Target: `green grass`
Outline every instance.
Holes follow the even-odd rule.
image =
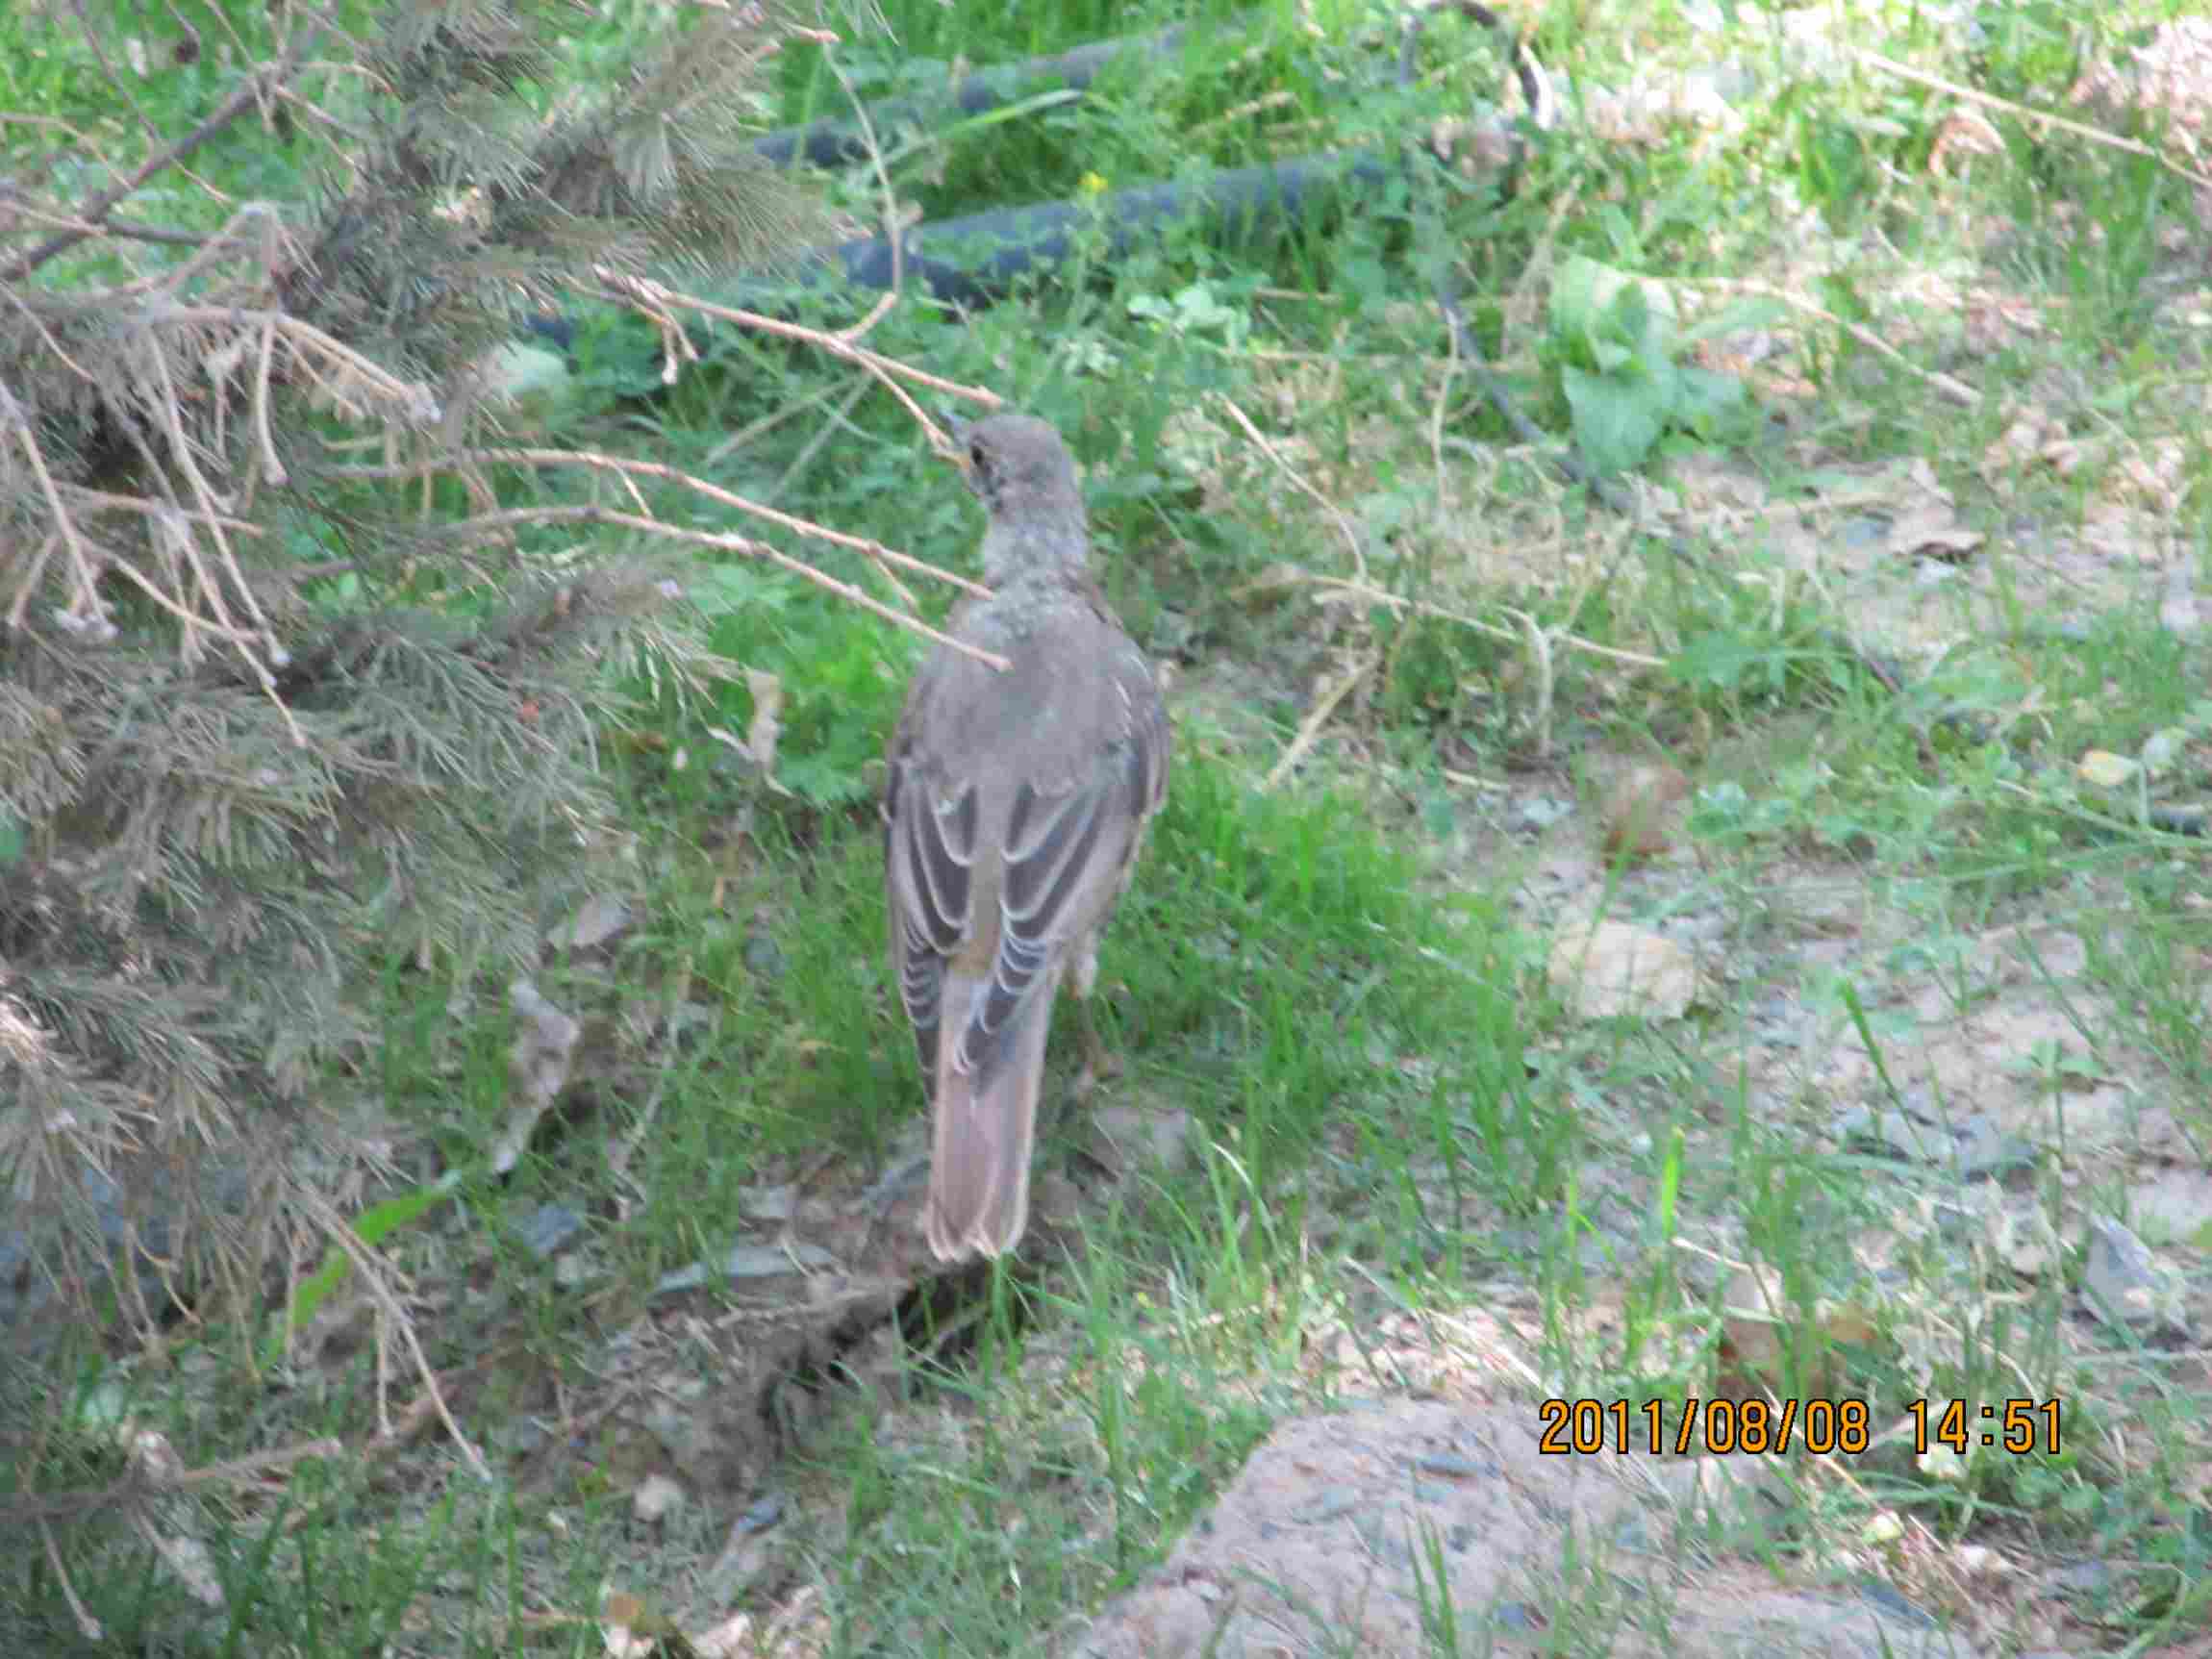
[[[728,1250],[771,1176],[881,1164],[914,1142],[921,1086],[882,967],[876,760],[917,647],[817,591],[748,564],[700,569],[691,586],[725,658],[781,682],[779,793],[727,755],[754,711],[741,677],[706,708],[662,704],[609,752],[631,802],[636,856],[606,876],[638,916],[612,954],[549,965],[540,989],[587,1021],[589,1088],[504,1181],[481,1172],[510,1109],[502,990],[393,968],[376,1067],[410,1168],[467,1170],[452,1201],[390,1229],[434,1365],[458,1377],[456,1408],[503,1475],[480,1488],[432,1433],[387,1463],[316,1466],[195,1512],[232,1594],[225,1616],[198,1615],[136,1535],[71,1531],[73,1588],[117,1639],[187,1652],[595,1652],[602,1585],[685,1610],[734,1513],[766,1492],[790,1501],[721,1602],[769,1610],[811,1586],[830,1652],[1019,1652],[1157,1561],[1277,1419],[1376,1383],[1310,1363],[1314,1339],[1389,1309],[1525,1308],[1523,1359],[1552,1394],[1677,1401],[1714,1393],[1742,1262],[1777,1292],[1776,1395],[1867,1397],[1885,1427],[1915,1398],[2062,1398],[2063,1454],[1929,1463],[1891,1439],[1839,1482],[1803,1477],[1772,1564],[1809,1580],[1870,1562],[1932,1611],[1973,1612],[1925,1557],[1864,1547],[1887,1518],[2007,1553],[2032,1586],[2081,1555],[2117,1569],[2083,1620],[2139,1652],[2201,1621],[2212,1584],[2201,1479],[2212,1412],[2177,1354],[2081,1312],[2086,1219],[2136,1215],[2153,1169],[2200,1177],[2211,1140],[2204,842],[2154,835],[2073,769],[2086,750],[2167,757],[2159,781],[2201,782],[2212,744],[2201,638],[2169,631],[2137,552],[2204,567],[2202,234],[2179,181],[2140,158],[2006,122],[2006,150],[1932,176],[1942,95],[1871,72],[1760,80],[1732,132],[1633,145],[1567,135],[1534,160],[1513,203],[1453,199],[1444,228],[1483,340],[1549,431],[1576,430],[1570,367],[1638,398],[1697,349],[1628,315],[1547,311],[1546,283],[1578,257],[1646,277],[1754,279],[1793,290],[1980,390],[1969,412],[1837,329],[1773,309],[1797,391],[1755,379],[1745,420],[1710,422],[1676,397],[1634,467],[1679,480],[1688,561],[1571,493],[1447,371],[1407,196],[1344,202],[1273,239],[1229,249],[1184,229],[966,320],[904,303],[868,342],[1052,418],[1086,464],[1104,584],[1142,642],[1179,669],[1171,803],[1104,952],[1102,1016],[1129,1068],[1108,1093],[1188,1114],[1190,1157],[1085,1220],[1081,1254],[942,1315],[960,1340],[861,1365],[869,1386],[808,1390],[809,1426],[776,1464],[712,1482],[658,1532],[629,1508],[653,1448],[617,1430],[621,1332],[651,1332],[654,1391],[711,1420],[717,1295],[693,1292],[694,1351],[649,1295],[664,1274]],[[1410,118],[1372,49],[1210,8],[1180,58],[1117,70],[1091,100],[894,143],[893,189],[937,217],[1382,138]],[[711,329],[703,362],[663,393],[656,337],[633,318],[588,314],[565,441],[635,442],[751,496],[965,569],[979,518],[893,404],[818,356]],[[1697,779],[1687,855],[1601,885],[1610,915],[1683,929],[1726,974],[1686,1023],[1578,1019],[1544,976],[1546,861],[1579,845],[1522,806],[1593,801],[1606,762],[1661,752]],[[217,1332],[106,1370],[195,1466],[331,1432],[358,1445],[373,1426],[378,1346],[364,1312],[311,1364],[249,1367]],[[840,53],[861,96],[1172,21],[1169,7],[1028,9],[907,0]],[[2057,108],[2083,55],[2146,18],[1987,6],[1977,56],[1899,21],[1879,50],[2025,103]],[[1838,1139],[1850,1107],[1969,1110],[2001,1071],[2033,1108],[2034,1150],[1999,1193]],[[1596,85],[1734,52],[1759,66],[1771,40],[1703,34],[1688,11],[1597,3],[1542,9],[1538,49]],[[1244,440],[1216,398],[1232,397],[1358,529],[1370,586],[1495,624],[1500,636],[1260,580],[1273,566],[1350,578],[1341,527]],[[1869,557],[1917,462],[1985,541],[1942,582]],[[1540,1598],[1554,1652],[1601,1652],[1639,1614],[1581,1557]],[[13,1479],[50,1489],[112,1478],[119,1454],[69,1411]],[[1440,30],[1420,119],[1490,96],[1495,71],[1471,36]],[[57,1579],[26,1549],[4,1600],[41,1652],[72,1640]],[[845,98],[817,53],[792,50],[774,87],[776,123],[842,114]],[[517,1244],[518,1223],[547,1202],[586,1218],[579,1279]],[[1366,664],[1304,769],[1263,790],[1320,687]],[[1940,1024],[2010,1014],[2042,997],[2019,1050],[1960,1059]],[[2031,411],[2082,444],[2073,471],[1989,450]],[[2038,1271],[1971,1204],[1988,1195],[2056,1240]],[[2204,1299],[2203,1230],[2152,1244]],[[18,59],[15,106],[88,113]],[[1998,297],[2034,320],[1973,343],[1965,321]],[[1774,526],[1802,506],[1821,570],[1792,562]],[[1891,693],[1850,647],[1906,654],[1911,685]],[[653,1123],[619,1183],[606,1159],[650,1100]],[[2162,503],[2129,470],[2179,439]],[[1068,1169],[1081,1123],[1053,1125],[1041,1168]],[[878,188],[860,171],[829,188],[866,219]],[[2128,551],[2077,556],[2122,507]],[[842,549],[802,548],[835,576],[871,580]],[[731,434],[800,411],[718,457]]]

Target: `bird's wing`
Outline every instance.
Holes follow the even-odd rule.
[[[968,932],[977,842],[978,795],[972,779],[947,798],[933,791],[903,723],[892,758],[886,799],[886,871],[892,965],[902,1002],[913,1027],[925,1079],[934,1081],[945,965]]]
[[[911,720],[893,753],[886,863],[894,969],[926,1071],[934,1071],[946,972],[956,956],[978,982],[967,1007],[952,1012],[960,1030],[952,1064],[970,1074],[993,1065],[1016,1012],[1036,990],[1058,949],[1100,921],[1119,892],[1144,822],[1165,797],[1169,726],[1149,673],[1133,648],[1119,641],[1112,673],[1099,677],[1079,719],[1057,723],[1062,742],[1046,754],[1028,742],[959,755],[929,752],[929,718]],[[1018,709],[1018,687],[993,688]]]

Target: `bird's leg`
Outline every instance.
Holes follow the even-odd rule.
[[[1100,1082],[1117,1078],[1121,1074],[1122,1067],[1120,1060],[1109,1050],[1093,1018],[1091,998],[1085,996],[1078,999],[1085,1048],[1085,1062],[1076,1081],[1075,1092],[1078,1100],[1086,1100]]]
[[[1097,1026],[1093,1010],[1092,995],[1096,977],[1095,942],[1088,942],[1077,962],[1071,987],[1079,1008],[1086,1060],[1073,1089],[1077,1101],[1086,1101],[1100,1082],[1120,1076],[1122,1063],[1108,1048]]]

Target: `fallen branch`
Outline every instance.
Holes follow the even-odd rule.
[[[1904,353],[1871,330],[1840,316],[1796,291],[1754,280],[1712,278],[1671,278],[1671,285],[1687,289],[1769,298],[1842,330],[1859,343],[1886,358],[1963,407],[1978,411],[1984,401],[1978,390],[1945,373],[1922,368],[1910,361]]]
[[[177,163],[209,141],[264,97],[264,88],[285,82],[323,32],[319,27],[289,41],[275,61],[247,75],[221,105],[192,131],[146,160],[129,176],[121,179],[81,209],[80,224],[52,238],[0,270],[0,285],[16,283],[78,243],[99,234],[108,215],[153,176]]]
[[[146,1498],[249,1481],[311,1457],[336,1457],[343,1454],[343,1444],[330,1437],[191,1470],[161,1473],[159,1460],[136,1460],[136,1472],[106,1487],[36,1494],[0,1502],[0,1526],[67,1522]]]
[[[805,342],[869,371],[902,405],[929,436],[939,454],[949,456],[954,452],[947,439],[898,382],[904,380],[995,410],[1002,406],[1004,400],[987,389],[951,381],[859,344],[857,339],[745,310],[724,306],[625,273],[598,266],[594,269],[608,297],[639,306],[649,314],[676,306],[756,332]]]
[[[2212,177],[2177,163],[2153,146],[2080,122],[1999,97],[1898,63],[1872,51],[1857,48],[1854,55],[1863,63],[1878,71],[1972,102],[2007,113],[2023,120],[2057,129],[2103,146],[2150,159],[2161,167],[2200,189],[2212,190]]]
[[[1011,665],[1005,657],[968,644],[913,616],[900,613],[869,594],[767,544],[733,533],[704,531],[674,525],[651,516],[593,505],[514,509],[480,515],[435,532],[440,540],[495,536],[523,523],[574,522],[618,526],[667,539],[760,558],[916,635],[949,647],[1004,672]],[[972,587],[964,580],[903,554],[894,558],[945,580]]]
[[[1355,580],[1321,575],[1301,570],[1277,570],[1238,590],[1241,594],[1290,586],[1315,586],[1341,591],[1350,596],[1454,623],[1500,641],[1525,643],[1524,631],[1507,628],[1426,602],[1408,598]],[[1639,652],[1602,644],[1570,634],[1549,634],[1549,638],[1555,645],[1636,666],[1651,668],[1667,666],[1666,660]]]
[[[1291,743],[1262,782],[1263,791],[1272,790],[1293,770],[1314,744],[1321,728],[1344,699],[1375,666],[1377,658],[1370,654],[1361,658],[1316,701]]]
[[[1364,554],[1356,529],[1345,513],[1298,473],[1228,395],[1218,391],[1217,398],[1228,411],[1247,436],[1291,481],[1295,487],[1323,509],[1330,515],[1345,539],[1351,553],[1356,578],[1365,583],[1368,573]]]

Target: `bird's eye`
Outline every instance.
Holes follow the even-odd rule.
[[[983,467],[985,461],[985,448],[980,442],[971,442],[968,447],[968,453],[970,461],[976,467]]]

